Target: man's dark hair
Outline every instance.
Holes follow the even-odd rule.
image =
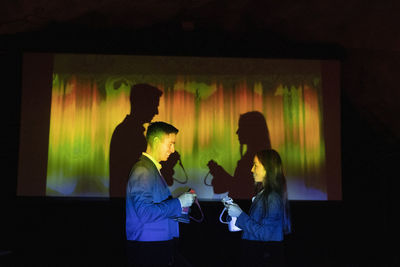
[[[147,143],[152,147],[153,143],[155,137],[159,137],[161,140],[162,135],[167,134],[165,135],[172,134],[172,133],[176,134],[180,131],[177,128],[170,124],[164,122],[158,121],[159,122],[154,122],[149,125],[147,129],[146,137]]]

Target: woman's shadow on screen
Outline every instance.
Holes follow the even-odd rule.
[[[240,115],[238,126],[236,133],[240,144],[240,151],[241,157],[236,166],[233,177],[223,167],[217,164],[213,159],[208,162],[209,171],[213,178],[211,183],[215,194],[220,194],[228,192],[229,196],[235,199],[250,199],[254,194],[256,189],[254,185],[254,180],[251,171],[253,164],[254,157],[258,151],[271,148],[271,144],[269,132],[265,117],[261,112],[255,111],[251,111]],[[245,146],[247,148],[245,152],[243,152]]]

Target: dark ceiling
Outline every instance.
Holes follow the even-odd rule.
[[[296,57],[303,48],[307,50],[305,57],[310,59],[314,55],[326,55],[331,58],[347,58],[342,63],[342,92],[357,109],[359,113],[379,130],[384,129],[395,136],[400,137],[400,125],[396,116],[400,111],[398,100],[400,96],[397,79],[400,68],[400,29],[399,25],[400,1],[328,0],[291,1],[243,0],[148,0],[144,1],[130,0],[34,0],[0,0],[0,50],[17,48],[23,51],[55,52],[64,51],[99,53],[131,53],[132,45],[136,47],[135,53],[144,53],[154,51],[154,47],[163,46],[157,53],[164,54],[172,53],[193,55],[193,51],[214,51],[219,55],[230,55],[229,48],[233,49],[231,54],[247,56],[273,56]],[[192,38],[195,33],[201,33],[199,39]],[[218,39],[219,34],[229,36]],[[184,35],[183,39],[172,39]]]
[[[29,1],[25,0],[2,0],[0,4],[0,35],[12,35],[16,33],[39,32],[51,29],[64,28],[94,30],[98,31],[107,30],[138,30],[156,24],[175,22],[187,30],[210,29],[226,32],[230,34],[237,35],[253,31],[275,33],[297,42],[314,43],[332,43],[347,48],[400,51],[400,31],[398,14],[400,10],[400,1],[381,1],[345,0],[327,1],[323,0],[293,1],[284,0],[276,1],[254,0],[169,0],[148,0],[144,1],[128,0],[64,0],[60,1],[48,0]]]

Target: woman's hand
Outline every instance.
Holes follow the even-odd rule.
[[[228,208],[227,206],[229,216],[234,217],[239,217],[242,212],[243,212],[242,210],[237,204],[233,203],[233,204],[228,205]]]

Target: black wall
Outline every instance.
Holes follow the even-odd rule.
[[[394,215],[397,187],[397,167],[399,156],[399,137],[396,131],[397,117],[390,118],[388,110],[398,110],[392,99],[397,97],[398,53],[383,53],[374,51],[347,49],[334,44],[312,43],[299,43],[268,32],[249,32],[238,35],[202,30],[184,32],[176,25],[164,24],[133,32],[113,30],[98,32],[54,25],[40,32],[0,36],[2,118],[1,145],[1,162],[2,172],[0,186],[1,211],[0,250],[13,252],[0,257],[0,265],[28,264],[57,266],[84,265],[119,265],[124,263],[123,240],[119,227],[123,222],[118,216],[118,212],[123,209],[124,200],[45,198],[16,197],[21,84],[21,61],[23,52],[58,52],[205,56],[339,59],[342,64],[341,114],[342,118],[342,167],[343,201],[335,202],[291,202],[293,227],[294,231],[286,240],[286,250],[289,266],[393,266],[398,264],[397,250],[390,244],[397,241],[398,230]],[[185,257],[197,266],[234,266],[237,261],[240,234],[228,232],[227,227],[217,221],[223,205],[214,201],[202,203],[206,219],[201,225],[194,222],[181,226],[181,250]],[[245,201],[244,208],[250,204]]]

